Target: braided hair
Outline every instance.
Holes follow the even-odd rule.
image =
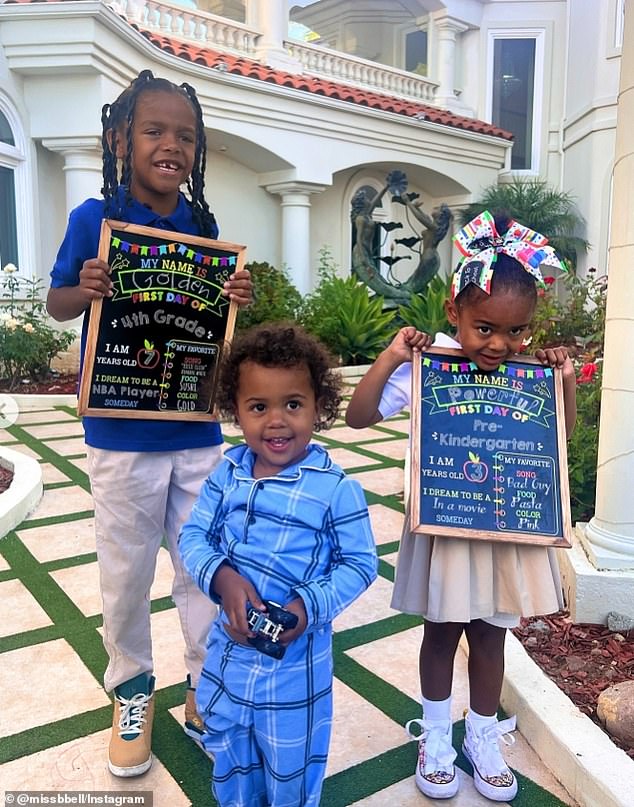
[[[194,111],[196,120],[196,136],[194,164],[186,185],[190,197],[187,201],[191,208],[193,218],[203,236],[212,237],[216,231],[216,221],[204,196],[204,178],[206,166],[206,140],[202,110],[194,88],[186,83],[177,85],[166,79],[155,77],[150,70],[143,70],[118,97],[114,102],[103,106],[101,118],[102,125],[103,177],[102,193],[106,203],[106,216],[124,219],[124,210],[131,201],[130,186],[132,178],[132,137],[127,137],[125,156],[122,160],[120,177],[118,173],[118,161],[116,153],[116,133],[124,129],[129,133],[132,129],[137,101],[143,92],[156,91],[181,94],[189,101]],[[119,185],[125,187],[125,196],[122,202],[117,192]]]

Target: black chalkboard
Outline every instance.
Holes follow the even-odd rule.
[[[416,532],[465,538],[518,542],[570,547],[571,530],[561,371],[548,368],[530,358],[506,362],[493,372],[484,372],[458,351],[447,349],[430,349],[414,361],[412,405],[412,476],[411,529]]]
[[[232,273],[243,268],[246,250],[243,246],[111,220],[103,220],[98,256],[110,265],[114,295],[92,303],[78,407],[79,414],[133,418],[157,418],[175,420],[212,419],[217,371],[225,342],[232,338],[237,306],[221,294],[224,283]]]

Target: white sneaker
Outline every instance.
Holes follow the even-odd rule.
[[[431,798],[440,799],[453,797],[458,791],[460,783],[453,763],[457,755],[452,745],[452,724],[448,720],[446,725],[431,724],[423,719],[415,719],[408,721],[405,727],[408,736],[412,739],[417,739],[419,743],[418,752],[418,758],[415,775],[416,784],[423,794]],[[418,735],[414,735],[410,730],[411,724],[417,724],[422,732]]]
[[[510,746],[515,742],[515,737],[508,733],[516,729],[516,717],[514,716],[502,721],[497,721],[483,729],[478,735],[470,721],[468,713],[465,719],[465,736],[462,748],[463,752],[473,768],[474,784],[479,793],[491,800],[505,802],[512,800],[517,794],[518,787],[516,778],[505,762],[499,746],[499,740]]]

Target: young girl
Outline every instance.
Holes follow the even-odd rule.
[[[221,807],[260,807],[318,806],[325,771],[332,718],[331,621],[367,588],[377,575],[377,558],[363,491],[358,482],[348,479],[323,448],[310,442],[311,433],[333,423],[340,403],[339,379],[330,368],[330,359],[323,346],[296,326],[272,325],[252,329],[235,342],[221,373],[218,401],[222,411],[232,415],[243,431],[245,444],[228,449],[222,464],[207,480],[179,539],[183,564],[202,591],[222,608],[211,629],[207,656],[197,691],[197,704],[205,724],[204,744],[214,759],[213,793]],[[246,620],[249,605],[265,614],[268,601],[276,603],[297,617],[297,627],[283,631],[280,641],[286,650],[281,660],[261,652],[247,641],[254,636]]]
[[[470,708],[466,716],[466,733],[463,749],[474,770],[474,784],[481,794],[495,801],[510,801],[517,793],[517,782],[501,755],[497,740],[515,728],[515,717],[499,722],[496,717],[503,679],[505,631],[519,623],[519,616],[554,612],[563,605],[554,551],[540,546],[410,534],[406,520],[398,561],[392,605],[401,611],[424,615],[425,623],[420,659],[423,718],[410,721],[421,726],[416,782],[422,792],[432,798],[450,798],[458,792],[459,782],[454,766],[455,752],[452,746],[451,696],[454,656],[463,630],[469,645]],[[492,371],[519,352],[528,334],[536,303],[536,280],[541,280],[539,264],[561,265],[543,237],[513,222],[495,223],[487,211],[470,223],[454,238],[465,257],[453,277],[452,299],[446,302],[447,317],[457,331],[455,339],[438,333],[433,345],[459,349],[483,371]],[[355,389],[345,418],[349,425],[360,429],[394,414],[410,404],[412,356],[431,346],[431,338],[410,326],[402,329]],[[565,347],[536,351],[536,357],[546,365],[562,368],[566,429],[569,436],[576,420],[576,386],[574,369]]]
[[[172,595],[179,612],[186,648],[185,661],[191,685],[186,694],[185,731],[197,740],[203,727],[195,711],[194,693],[205,651],[205,640],[215,610],[183,571],[176,548],[177,536],[205,477],[220,461],[222,437],[218,423],[88,417],[83,418],[95,515],[96,544],[103,604],[104,644],[110,658],[104,681],[106,690],[115,692],[112,740],[109,747],[109,769],[117,776],[136,776],[150,768],[154,680],[150,628],[150,591],[162,538],[165,533],[175,572]],[[55,320],[70,320],[85,312],[80,346],[83,359],[91,301],[112,295],[109,265],[97,258],[101,221],[107,217],[156,228],[216,238],[219,229],[204,197],[206,143],[201,109],[193,87],[156,78],[146,69],[114,102],[103,107],[103,199],[89,199],[71,212],[67,231],[52,271],[47,306]],[[250,301],[250,275],[246,271],[234,274],[226,284],[224,293],[241,305]],[[189,199],[179,190],[186,183]]]

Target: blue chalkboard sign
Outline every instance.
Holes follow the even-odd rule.
[[[102,223],[99,255],[111,268],[113,296],[93,301],[91,305],[85,356],[79,393],[78,414],[145,419],[212,420],[217,373],[225,345],[232,337],[237,307],[222,294],[223,285],[232,273],[243,268],[246,247],[185,234],[105,219]]]
[[[412,406],[412,531],[428,534],[570,547],[571,530],[562,381],[559,371],[548,368],[529,358],[506,362],[493,372],[482,371],[458,351],[447,349],[430,349],[414,361]]]

